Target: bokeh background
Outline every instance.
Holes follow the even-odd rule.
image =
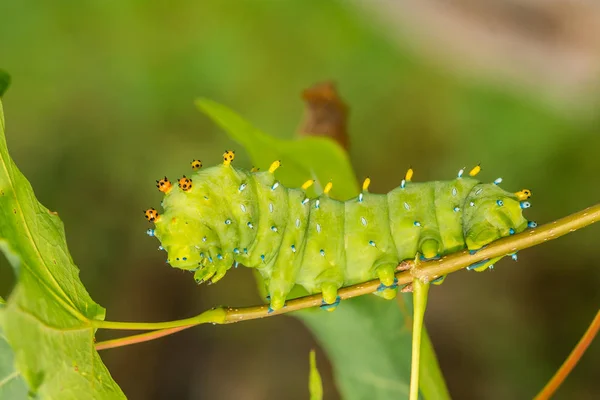
[[[303,116],[302,90],[324,80],[334,80],[349,109],[350,156],[359,178],[371,176],[373,191],[386,192],[397,185],[408,165],[414,166],[417,180],[450,179],[460,167],[483,163],[482,180],[502,176],[508,190],[531,189],[534,195],[528,217],[544,223],[598,202],[600,165],[600,8],[592,2],[509,0],[429,2],[285,0],[139,1],[0,1],[0,66],[10,72],[14,82],[4,98],[8,144],[14,159],[32,183],[40,200],[63,218],[72,255],[93,298],[107,308],[110,320],[159,321],[187,317],[218,304],[251,305],[260,302],[252,275],[246,268],[229,274],[219,285],[197,287],[189,275],[168,268],[155,240],[147,237],[142,210],[161,201],[153,180],[186,173],[190,159],[201,158],[206,166],[218,162],[224,149],[237,147],[192,104],[199,95],[227,104],[270,135],[293,138]],[[595,226],[521,253],[517,264],[503,260],[492,273],[458,272],[431,291],[426,321],[451,393],[457,399],[509,399],[532,397],[553,374],[590,322],[600,303],[599,229]],[[318,345],[307,329],[295,318],[279,317],[228,326],[202,326],[146,344],[101,353],[116,381],[131,399],[307,399],[308,350]],[[555,398],[592,400],[599,392],[600,343],[594,343]],[[318,353],[327,399],[339,398],[325,354]],[[0,295],[7,296],[14,281],[9,264],[0,255]],[[243,149],[237,148],[237,165],[250,166]]]

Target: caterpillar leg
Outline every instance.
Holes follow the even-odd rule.
[[[223,250],[219,248],[214,248],[209,250],[210,255],[208,259],[209,261],[208,265],[214,265],[214,274],[210,277],[206,277],[205,280],[210,279],[211,284],[215,283],[222,279],[231,267],[233,262],[231,258],[228,254],[223,255]]]
[[[432,284],[441,285],[444,281],[446,279],[447,275],[443,275],[431,281]]]
[[[437,240],[433,239],[426,239],[421,245],[421,253],[424,260],[429,260],[439,258],[439,250],[440,246]]]
[[[382,285],[389,287],[395,284],[395,266],[390,264],[382,265],[376,268],[376,273]]]
[[[288,293],[284,293],[283,291],[277,290],[273,290],[275,291],[271,291],[270,299],[270,308],[275,311],[280,309],[284,307],[285,303]]]
[[[339,288],[338,285],[332,282],[325,282],[321,285],[321,289],[323,300],[323,305],[320,307],[329,311],[333,311],[339,305],[340,299],[337,293]]]
[[[210,279],[216,272],[216,266],[212,263],[209,262],[205,264],[207,265],[203,265],[195,272],[194,277],[195,281],[199,284]]]
[[[480,262],[476,263],[473,264],[467,267],[467,270],[474,270],[478,272],[480,272],[484,271],[489,268],[492,268],[495,263],[503,257],[498,257],[490,260],[484,260]]]
[[[374,294],[387,300],[392,300],[396,298],[398,292],[398,288],[396,287],[393,288],[389,287],[383,287],[382,290],[377,290],[379,291],[374,292]]]
[[[216,271],[211,280],[211,283],[215,283],[222,279],[224,277],[231,265],[219,264],[215,267]]]
[[[385,298],[383,299],[391,300],[395,298],[397,294],[397,281],[395,277],[395,265],[389,264],[384,264],[386,265],[381,265],[376,268],[376,273],[381,283],[376,293],[379,296]]]

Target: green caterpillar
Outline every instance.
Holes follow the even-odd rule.
[[[394,274],[400,262],[420,255],[423,259],[431,259],[466,248],[475,251],[495,240],[524,230],[536,224],[523,218],[522,209],[531,206],[526,200],[532,194],[528,189],[512,194],[498,187],[501,178],[492,183],[482,183],[473,178],[481,170],[478,165],[464,178],[462,169],[455,180],[411,183],[413,172],[410,168],[401,185],[387,194],[368,193],[369,179],[365,180],[362,193],[357,197],[343,202],[328,198],[332,183],[327,184],[322,195],[310,200],[304,192],[314,181],[308,181],[300,188],[285,188],[275,179],[274,172],[280,165],[279,161],[274,162],[267,172],[245,171],[230,166],[235,154],[227,150],[222,165],[200,170],[202,163],[196,160],[192,164],[194,175],[181,178],[175,188],[166,177],[157,182],[157,186],[165,195],[163,202],[164,213],[160,215],[154,208],[144,212],[148,220],[155,223],[155,229],[148,229],[148,235],[157,237],[168,254],[167,262],[176,268],[192,271],[197,282],[220,280],[233,265],[241,264],[257,269],[265,279],[272,311],[281,309],[295,284],[301,285],[310,293],[322,293],[324,306],[331,309],[339,303],[338,288],[379,278],[381,296],[392,299],[398,293]],[[495,258],[470,267],[476,270],[484,270],[493,265]]]

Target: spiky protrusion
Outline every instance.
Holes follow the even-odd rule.
[[[235,157],[235,153],[234,151],[226,150],[224,154],[223,155],[223,164],[229,166],[234,159]]]
[[[178,182],[179,188],[183,189],[182,190],[187,192],[187,191],[191,190],[192,186],[192,180],[184,175],[182,178],[180,178]]]
[[[192,170],[196,171],[197,170],[203,167],[201,160],[193,160],[191,163]]]
[[[281,161],[279,160],[277,160],[272,163],[269,169],[270,174],[271,173],[274,173],[281,165]]]
[[[520,191],[515,193],[516,196],[518,200],[522,201],[530,198],[532,194],[530,190],[526,189],[524,189]]]
[[[160,180],[156,180],[156,185],[159,191],[165,193],[165,194],[169,192],[172,188],[172,184],[171,183],[166,176]]]
[[[159,216],[159,215],[156,209],[152,208],[149,209],[143,212],[146,218],[149,222],[155,222],[158,220]]]
[[[481,170],[481,165],[479,164],[473,168],[469,173],[470,176],[473,177],[477,175]]]

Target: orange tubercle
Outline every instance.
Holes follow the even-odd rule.
[[[157,183],[157,187],[160,192],[167,193],[171,190],[172,186],[171,182],[170,182],[166,176],[160,180],[156,181]]]
[[[146,219],[150,222],[154,222],[158,221],[159,217],[159,215],[157,211],[153,208],[150,208],[144,212]]]
[[[182,190],[187,192],[187,191],[191,190],[192,186],[192,180],[184,175],[182,178],[180,178],[178,182],[179,188],[183,189]]]

